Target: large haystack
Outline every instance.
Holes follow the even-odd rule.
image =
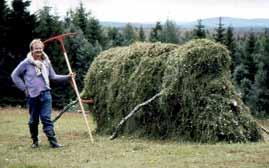
[[[235,89],[230,80],[230,74],[229,70],[230,62],[230,58],[227,50],[221,45],[208,40],[195,40],[181,46],[168,44],[154,43],[137,43],[127,47],[120,47],[111,49],[102,53],[95,59],[90,68],[85,79],[85,87],[82,94],[83,98],[93,98],[95,101],[94,110],[94,115],[97,122],[97,132],[102,133],[111,134],[120,120],[125,116],[137,105],[149,99],[156,94],[162,91],[162,96],[143,108],[125,123],[122,133],[148,137],[165,138],[203,142],[210,142],[225,141],[234,142],[257,141],[261,139],[261,135],[254,120],[250,116],[249,111],[236,93]]]

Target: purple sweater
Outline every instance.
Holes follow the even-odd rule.
[[[15,68],[11,75],[11,77],[13,81],[18,88],[23,91],[27,90],[29,94],[30,97],[35,97],[39,96],[41,91],[50,90],[51,88],[47,86],[46,87],[45,81],[42,75],[37,76],[36,72],[35,67],[32,63],[29,62],[27,58],[26,58]],[[57,75],[54,70],[51,64],[46,68],[49,79],[56,81],[63,82],[67,81],[70,78],[69,75]]]

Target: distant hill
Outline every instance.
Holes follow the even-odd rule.
[[[222,23],[223,23],[225,27],[230,26],[234,27],[235,28],[262,28],[269,27],[269,19],[259,19],[261,18],[255,19],[246,19],[238,18],[226,17],[222,17]],[[213,28],[218,26],[219,21],[219,17],[213,17],[215,18],[210,18],[202,19],[202,23],[205,27],[209,28]],[[121,28],[119,27],[123,27],[128,23],[121,22],[101,22],[102,25],[106,27],[116,27]],[[176,22],[179,27],[184,28],[193,28],[196,24],[197,26],[197,21],[194,21],[190,22]],[[155,26],[156,22],[154,23],[131,23],[133,26],[138,27],[143,26],[143,28],[151,28]]]
[[[102,22],[102,21],[100,22],[102,26],[107,27],[113,27],[120,28],[125,26],[128,22],[114,22],[104,21]],[[143,28],[150,28],[154,27],[156,23],[132,23],[131,22],[132,26],[139,28],[141,26],[143,26]]]
[[[225,27],[230,26],[238,28],[238,27],[243,28],[260,28],[269,27],[269,19],[246,19],[238,18],[226,17],[222,17],[222,25],[223,23]],[[214,17],[216,18],[212,18],[202,19],[202,24],[206,26],[207,27],[217,27],[219,22],[219,17]],[[196,25],[197,25],[197,21],[192,21],[194,22],[177,22],[177,26],[178,25],[182,27],[192,27]]]

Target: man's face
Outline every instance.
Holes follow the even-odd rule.
[[[41,59],[42,58],[43,44],[41,42],[37,42],[33,44],[32,47],[32,52],[34,59]]]

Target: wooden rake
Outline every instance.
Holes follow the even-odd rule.
[[[65,34],[58,35],[50,38],[42,42],[45,44],[52,41],[59,41],[60,43],[61,48],[63,52],[66,63],[70,74],[73,74],[69,60],[67,54],[66,50],[64,46],[64,38],[68,36],[75,35],[78,33],[63,33]],[[88,122],[86,114],[83,106],[82,101],[80,97],[76,82],[74,77],[72,75],[71,79],[75,93],[77,97],[82,113],[87,127],[88,128],[88,132],[90,136],[91,141],[92,143],[94,142],[90,127]]]

